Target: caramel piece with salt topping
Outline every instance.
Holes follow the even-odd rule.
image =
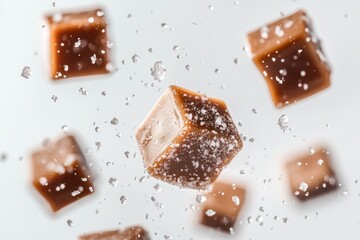
[[[143,122],[136,131],[136,137],[141,151],[145,166],[150,174],[154,177],[170,183],[184,187],[197,188],[205,188],[215,180],[225,166],[229,164],[242,147],[242,141],[223,101],[216,99],[207,97],[177,86],[170,86],[163,94]]]
[[[55,212],[75,201],[90,194],[94,191],[92,183],[92,178],[86,165],[84,157],[74,137],[69,135],[67,135],[56,142],[51,144],[44,149],[33,153],[32,158],[33,185],[37,190],[46,200],[50,205],[53,211]]]
[[[138,226],[133,226],[135,227],[129,227],[122,231],[122,232],[119,239],[126,240],[150,240],[150,236],[149,235],[142,227]]]
[[[243,206],[246,192],[244,188],[235,185],[230,183],[215,182],[213,186],[212,191],[206,194],[206,201],[205,201],[201,212],[202,218],[201,220],[202,224],[215,228],[228,232],[232,232],[237,218],[239,213]]]
[[[123,240],[124,239],[120,238],[121,234],[120,230],[113,230],[109,231],[106,231],[94,233],[88,234],[83,235],[79,237],[79,240],[121,240],[119,239]]]
[[[318,195],[337,189],[337,180],[334,172],[330,164],[330,155],[328,151],[324,148],[318,148],[313,154],[309,153],[305,155],[301,156],[290,162],[286,166],[287,171],[290,183],[291,190],[295,196],[301,200],[306,200]]]
[[[312,29],[310,20],[304,11],[298,11],[293,14],[282,18],[259,29],[248,34],[248,41],[253,60],[259,70],[263,75],[269,88],[275,106],[279,108],[307,97],[316,93],[326,88],[330,85],[330,69],[326,61],[319,41],[316,37]]]
[[[107,46],[108,41],[107,32],[107,23],[104,16],[104,12],[100,9],[95,10],[79,12],[59,14],[55,14],[47,17],[50,33],[50,47],[51,69],[51,78],[55,80],[65,78],[108,73],[110,65],[109,58],[109,49]]]
[[[127,228],[124,231],[116,230],[101,232],[89,234],[84,235],[79,237],[79,240],[150,240],[149,234],[141,227],[139,226],[135,226]]]

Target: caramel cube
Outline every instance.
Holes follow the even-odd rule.
[[[123,239],[119,237],[121,236],[121,230],[108,230],[110,231],[105,231],[94,233],[89,234],[85,234],[79,237],[79,240],[114,240]]]
[[[141,151],[145,166],[150,175],[161,180],[184,187],[197,188],[205,188],[215,180],[225,166],[229,164],[242,147],[242,142],[236,127],[231,118],[224,102],[218,99],[210,98],[177,86],[170,86],[163,94],[143,122],[136,131],[136,137]]]
[[[206,200],[202,208],[202,218],[201,220],[202,224],[218,229],[228,232],[232,232],[237,218],[239,213],[243,206],[245,198],[245,189],[230,183],[215,182],[213,186],[212,191],[206,194]]]
[[[275,106],[279,108],[307,97],[316,93],[326,88],[330,85],[330,69],[325,59],[319,40],[316,38],[311,26],[311,22],[305,12],[300,10],[291,15],[282,18],[248,34],[248,42],[254,63],[262,74],[266,81],[272,97]]]
[[[334,172],[331,166],[330,157],[329,152],[324,148],[320,148],[312,154],[308,154],[301,156],[290,162],[286,166],[289,179],[290,183],[290,187],[292,192],[298,199],[302,200],[306,200],[318,195],[337,189],[337,180]]]
[[[126,228],[126,229],[122,231],[118,230],[114,230],[83,235],[79,237],[79,240],[150,240],[149,234],[141,227],[139,226],[134,226],[132,227]]]
[[[47,17],[50,33],[50,47],[51,69],[51,78],[55,80],[73,77],[108,73],[110,68],[108,43],[107,30],[107,23],[104,16],[104,12],[100,9],[95,10],[79,12],[59,14],[55,14]]]
[[[135,227],[129,227],[122,231],[119,239],[134,240],[150,240],[150,237],[148,233],[142,227],[138,226],[133,226]]]
[[[32,154],[33,178],[33,184],[36,189],[45,199],[50,205],[53,211],[55,212],[75,201],[90,194],[94,191],[92,183],[92,178],[88,169],[83,155],[74,137],[70,135],[68,135],[51,144],[44,149],[43,149]]]

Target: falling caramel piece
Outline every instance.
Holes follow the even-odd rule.
[[[79,240],[119,240],[119,239],[123,240],[124,239],[120,238],[121,234],[120,230],[112,230],[110,231],[98,232],[96,233],[86,234],[79,237]]]
[[[330,69],[326,62],[319,40],[315,36],[312,30],[311,22],[304,11],[298,11],[293,14],[282,18],[255,31],[248,34],[248,41],[253,60],[259,70],[263,75],[269,88],[275,106],[279,108],[307,97],[316,93],[326,88],[330,85]]]
[[[110,65],[108,49],[107,24],[103,11],[99,9],[81,12],[59,14],[55,14],[47,17],[50,33],[50,47],[51,69],[51,78],[55,80],[72,77],[108,73]]]
[[[149,235],[142,227],[138,226],[133,226],[135,227],[131,227],[127,228],[123,231],[122,232],[120,236],[120,239],[127,240],[150,240],[150,236]]]
[[[135,226],[127,228],[124,231],[116,230],[101,232],[83,235],[79,237],[79,240],[150,240],[149,234],[141,227],[139,226]]]
[[[301,200],[306,200],[318,195],[337,189],[337,180],[334,172],[331,167],[330,162],[330,156],[328,152],[325,148],[320,148],[313,153],[301,156],[290,162],[286,166],[290,184],[291,189],[294,195]]]
[[[207,97],[177,86],[170,86],[163,94],[151,111],[137,130],[136,137],[148,172],[154,177],[170,183],[185,187],[196,188],[205,188],[215,180],[225,166],[229,164],[242,147],[242,141],[223,101],[216,99]]]
[[[94,191],[92,183],[92,178],[87,168],[84,157],[80,149],[73,136],[67,135],[56,142],[37,152],[32,155],[33,175],[33,185],[37,190],[46,200],[50,205],[53,211],[55,212],[75,201],[90,194]]]
[[[202,224],[228,232],[232,232],[237,219],[238,215],[244,204],[246,190],[242,188],[229,183],[215,182],[213,186],[212,191],[206,194],[206,201],[205,201],[201,212],[202,216],[201,220]]]

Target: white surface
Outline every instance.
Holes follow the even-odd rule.
[[[0,151],[8,154],[7,160],[0,163],[0,239],[74,239],[82,233],[140,224],[149,230],[153,239],[164,239],[165,234],[175,239],[254,239],[290,239],[294,240],[313,239],[356,239],[360,238],[359,187],[354,181],[360,178],[360,164],[358,151],[360,86],[359,76],[360,2],[356,0],[341,1],[239,0],[236,6],[233,1],[217,0],[208,1],[198,0],[167,1],[163,0],[56,1],[56,7],[52,7],[52,1],[40,1],[0,0],[0,20],[2,24],[1,50],[0,127]],[[177,188],[150,178],[140,184],[139,177],[146,176],[136,142],[133,137],[134,131],[166,87],[172,83],[225,100],[235,122],[242,121],[241,133],[256,140],[252,143],[247,141],[242,150],[220,177],[246,185],[248,189],[248,198],[240,218],[243,222],[232,236],[196,225],[198,211],[190,209],[190,204],[198,205],[195,200],[198,191]],[[251,61],[242,50],[246,33],[269,21],[279,17],[281,12],[287,13],[304,8],[311,17],[333,71],[331,88],[306,100],[279,110],[273,107],[265,82]],[[48,79],[47,28],[42,28],[44,14],[58,10],[88,9],[100,2],[106,11],[114,46],[112,54],[119,71],[111,75],[67,80],[55,83]],[[82,139],[80,143],[83,150],[90,147],[91,153],[87,157],[97,175],[96,193],[53,215],[45,202],[31,186],[29,171],[29,154],[46,138],[54,139],[61,134],[61,126],[66,125]],[[305,150],[319,141],[331,145],[337,172],[343,186],[335,193],[301,205],[290,196],[282,166],[293,151]],[[153,80],[150,69],[156,61],[163,61],[168,73],[161,84]],[[284,134],[276,123],[281,114],[288,114],[292,131]],[[29,80],[20,76],[23,66],[31,66],[33,74]],[[115,188],[107,182],[110,177],[118,178],[119,185]],[[152,195],[165,206],[160,210],[151,199]],[[109,123],[114,116],[120,119],[119,125],[115,126]],[[78,93],[81,86],[90,93],[87,97]],[[131,57],[137,53],[141,58],[138,63],[133,63]],[[255,219],[259,214],[264,218],[262,227]],[[122,194],[128,199],[124,206],[119,202]],[[157,193],[153,187],[158,182],[163,190]],[[102,142],[102,150],[96,151],[96,141]],[[69,218],[74,222],[73,228],[66,225]],[[144,83],[154,83],[155,87],[145,88]],[[93,122],[100,127],[100,133],[95,132]],[[255,220],[250,225],[246,220],[250,215]],[[50,99],[55,94],[58,98],[56,104]],[[124,151],[130,151],[131,157],[127,160]],[[272,179],[272,183],[263,184],[264,179]],[[264,207],[265,213],[258,211],[260,205]],[[179,50],[173,51],[173,45],[179,45]],[[169,28],[162,28],[160,23],[166,23]],[[238,174],[242,168],[247,172],[243,175]],[[234,64],[234,58],[239,58],[239,64]],[[345,197],[342,193],[343,189],[349,191]],[[192,71],[184,69],[188,63]],[[106,91],[108,96],[102,96],[101,91]],[[283,224],[284,216],[290,220]],[[115,162],[107,167],[106,162]],[[214,74],[217,67],[221,72]],[[137,152],[137,159],[131,156]],[[258,114],[251,112],[254,107]],[[281,218],[275,222],[274,216]]]

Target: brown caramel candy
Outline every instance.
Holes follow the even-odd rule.
[[[314,94],[326,88],[330,85],[330,69],[327,64],[319,41],[315,36],[312,29],[310,20],[304,11],[298,11],[291,15],[284,17],[257,30],[248,34],[248,41],[253,60],[257,67],[263,75],[269,88],[274,103],[276,107],[282,107],[287,104],[295,102]]]
[[[141,227],[139,226],[134,226],[128,228],[123,231],[117,230],[108,231],[84,235],[79,237],[79,240],[150,240],[149,234]]]
[[[232,232],[234,226],[239,213],[244,203],[246,190],[242,188],[229,183],[215,182],[212,191],[206,195],[206,200],[204,203],[202,210],[202,218],[201,220],[202,224],[228,232]]]
[[[290,183],[291,190],[295,196],[301,200],[306,200],[318,195],[331,191],[337,188],[337,182],[335,174],[331,167],[330,162],[330,155],[324,148],[320,148],[312,154],[308,154],[299,157],[291,162],[287,163],[287,171]]]
[[[185,187],[196,188],[204,188],[213,182],[217,177],[225,166],[229,164],[242,147],[242,141],[223,101],[213,98],[209,98],[177,86],[170,86],[163,94],[138,129],[137,128],[136,137],[141,151],[145,166],[150,174],[154,177],[170,183]]]
[[[115,240],[122,239],[122,240],[124,239],[120,238],[120,234],[121,234],[120,230],[109,230],[111,231],[98,232],[96,233],[86,234],[79,237],[79,240]]]
[[[55,80],[72,77],[108,73],[110,68],[108,49],[107,45],[108,41],[107,32],[107,23],[104,16],[104,12],[100,9],[96,9],[91,11],[78,12],[72,13],[56,14],[47,17],[49,25],[50,35],[50,47],[51,69],[51,78]]]
[[[33,185],[37,190],[46,200],[50,205],[53,211],[55,212],[75,201],[93,192],[92,178],[87,168],[84,157],[80,149],[73,136],[67,135],[56,142],[37,152],[33,153],[32,157],[33,173]]]

